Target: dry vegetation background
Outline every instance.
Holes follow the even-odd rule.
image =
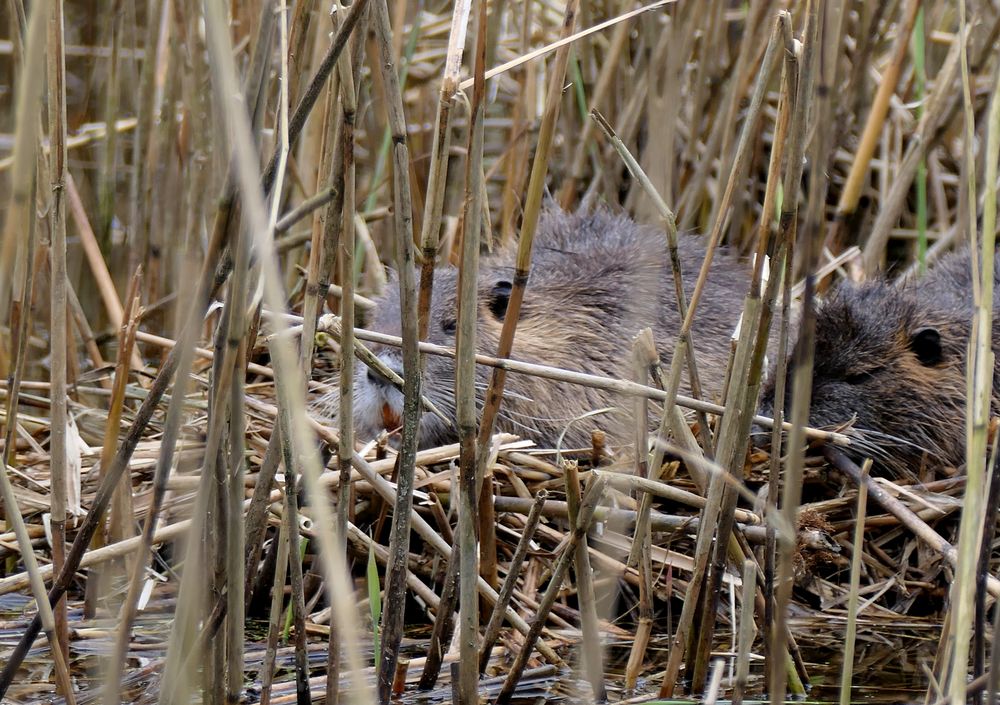
[[[384,283],[383,264],[435,254],[439,263],[462,259],[461,234],[477,227],[484,250],[515,240],[545,189],[566,208],[602,201],[640,221],[664,223],[654,190],[676,219],[676,228],[753,252],[796,240],[789,282],[820,271],[819,290],[846,276],[911,270],[967,239],[981,205],[995,196],[985,153],[999,66],[1000,13],[992,2],[683,0],[642,5],[624,0],[571,2],[573,26],[565,29],[566,5],[548,0],[500,0],[456,6],[431,0],[357,0],[331,14],[330,2],[148,0],[9,0],[0,7],[0,386],[6,475],[0,528],[0,688],[13,700],[211,702],[385,698],[418,685],[436,698],[473,702],[478,688],[492,700],[668,698],[684,686],[710,696],[812,694],[830,699],[854,662],[854,696],[963,701],[969,671],[972,690],[992,689],[986,595],[1000,585],[984,579],[975,587],[975,552],[956,550],[966,477],[925,478],[923,485],[834,471],[823,459],[791,454],[788,466],[759,452],[717,460],[740,481],[711,480],[671,462],[651,481],[630,480],[631,467],[595,472],[500,437],[487,463],[484,582],[457,581],[455,547],[473,545],[473,465],[457,445],[425,451],[366,446],[362,454],[347,453],[351,435],[336,426],[309,424],[303,395],[323,392],[343,351],[330,330],[314,336],[317,313],[340,313],[341,294],[375,295]],[[995,566],[988,508],[965,512],[989,528],[980,576]],[[509,604],[507,624],[489,621],[498,588]],[[541,52],[561,36],[607,24],[558,50]],[[35,600],[51,588],[66,600],[36,611]],[[475,58],[490,72],[482,91],[473,88]],[[616,139],[647,175],[628,169]],[[590,112],[597,110],[617,137],[604,131]]]

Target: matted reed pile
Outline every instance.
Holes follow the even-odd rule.
[[[387,701],[393,696],[457,701],[640,700],[688,692],[708,700],[813,694],[822,697],[923,697],[930,703],[996,687],[990,606],[997,595],[996,487],[989,487],[988,407],[969,414],[969,471],[927,466],[901,476],[848,458],[843,430],[805,429],[815,298],[840,278],[916,269],[973,236],[990,252],[995,224],[1000,12],[990,3],[853,2],[421,2],[357,0],[350,6],[297,2],[11,0],[0,12],[8,32],[0,48],[0,176],[4,224],[0,266],[4,526],[0,531],[0,699],[80,702]],[[400,271],[403,364],[416,369],[434,263],[474,267],[479,254],[502,244],[518,248],[517,275],[497,358],[508,357],[537,218],[546,194],[566,209],[603,201],[675,236],[679,228],[747,254],[771,254],[771,280],[753,277],[724,407],[696,402],[684,423],[671,413],[681,363],[644,371],[642,380],[592,380],[644,400],[687,445],[653,444],[649,455],[614,447],[595,416],[592,447],[555,451],[491,430],[497,402],[473,398],[475,287],[465,287],[458,320],[456,444],[418,450],[419,377],[405,375],[402,428],[389,439],[355,438],[350,425],[310,416],[311,400],[335,386],[348,393],[369,299],[387,282],[383,262]],[[783,453],[748,448],[769,325],[786,333],[793,292],[803,331]],[[969,352],[989,385],[989,336],[980,335]]]

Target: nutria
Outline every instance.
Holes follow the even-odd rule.
[[[570,214],[550,205],[544,210],[538,226],[531,269],[513,347],[512,358],[588,373],[629,378],[630,341],[641,328],[652,326],[661,355],[668,361],[680,323],[663,232],[602,208]],[[603,390],[554,382],[525,375],[509,374],[496,428],[530,438],[543,447],[553,447],[565,429],[562,447],[589,446],[590,431],[595,425],[607,426],[603,419],[571,422],[591,411],[617,405],[628,408],[624,399]],[[717,397],[723,384],[732,331],[738,320],[749,283],[749,268],[724,252],[716,254],[693,327],[699,373],[706,396]],[[478,352],[495,354],[512,284],[514,251],[504,250],[481,259],[478,287]],[[354,384],[355,425],[358,438],[370,439],[385,427],[397,424],[402,407],[402,394],[374,372],[359,363]],[[428,336],[431,343],[455,346],[457,269],[449,266],[435,271]],[[452,359],[427,355],[422,392],[447,415],[454,419],[454,364]],[[391,273],[389,285],[366,323],[369,329],[398,336],[400,332],[398,287]],[[679,249],[683,278],[689,297],[706,252],[698,237],[681,235]],[[419,445],[424,448],[456,440],[456,433],[433,414],[423,413]],[[395,371],[403,373],[399,350],[373,344],[372,349]],[[478,402],[480,409],[491,370],[477,366]],[[337,393],[333,392],[319,402],[329,416],[336,415]]]
[[[837,427],[848,424],[857,457],[871,457],[885,469],[916,470],[924,457],[934,465],[958,467],[965,459],[966,359],[973,309],[970,252],[966,249],[946,255],[922,277],[895,282],[882,277],[863,284],[842,283],[817,307],[814,373],[809,424],[815,427]],[[770,416],[773,409],[774,392],[773,381],[764,385],[760,413]],[[1000,380],[994,375],[992,395],[993,414],[999,410]],[[1000,266],[995,270],[994,309],[1000,312]],[[994,350],[1000,349],[1000,328],[995,317],[991,342]],[[786,411],[790,407],[790,388],[786,400]]]

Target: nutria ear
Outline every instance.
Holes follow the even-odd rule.
[[[939,364],[943,359],[943,352],[940,333],[935,327],[925,327],[919,329],[912,334],[910,340],[910,349],[914,352],[921,364],[928,366]]]
[[[498,320],[503,321],[506,313],[512,288],[512,283],[506,280],[502,280],[495,283],[490,291],[487,303],[490,311]]]

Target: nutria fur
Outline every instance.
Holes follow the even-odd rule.
[[[630,341],[641,328],[652,325],[660,353],[668,361],[680,326],[664,235],[659,229],[641,225],[604,208],[570,215],[552,206],[543,211],[536,237],[531,270],[513,346],[513,358],[587,373],[629,378]],[[553,447],[568,425],[562,447],[588,447],[590,432],[595,426],[607,426],[606,417],[569,423],[588,412],[617,405],[628,408],[625,399],[594,388],[553,382],[525,375],[508,374],[497,428],[532,439],[544,447]],[[749,268],[724,253],[717,253],[696,317],[693,331],[701,380],[707,395],[718,396],[723,384],[731,337],[749,284]],[[480,260],[477,351],[495,355],[514,273],[514,251],[502,251]],[[355,431],[360,439],[370,439],[383,429],[385,406],[390,419],[398,419],[402,406],[402,394],[358,364],[354,388]],[[431,343],[455,346],[457,269],[450,267],[435,271],[428,337]],[[438,408],[454,419],[454,363],[448,358],[427,355],[422,391]],[[393,277],[366,326],[374,330],[398,336],[400,332],[398,289]],[[689,297],[704,257],[704,248],[697,237],[681,236],[679,249],[685,286]],[[456,434],[431,413],[422,414],[420,445],[425,448],[456,440]],[[374,345],[372,350],[401,375],[402,367],[398,349]],[[477,365],[477,399],[480,410],[491,369]],[[336,414],[337,396],[335,392],[320,402],[331,416]]]
[[[929,464],[959,467],[965,460],[966,359],[973,309],[970,254],[967,249],[944,256],[924,277],[897,283],[881,278],[862,284],[843,283],[817,308],[815,357],[809,425],[817,427],[837,427],[854,420],[847,432],[855,439],[856,456],[869,456],[886,468],[916,470],[925,455]],[[760,413],[771,415],[774,392],[773,382],[764,386]],[[994,375],[992,394],[993,414],[999,411],[1000,380]],[[994,310],[1000,312],[1000,266],[994,284]],[[995,316],[992,335],[993,351],[1000,349],[1000,327]]]

